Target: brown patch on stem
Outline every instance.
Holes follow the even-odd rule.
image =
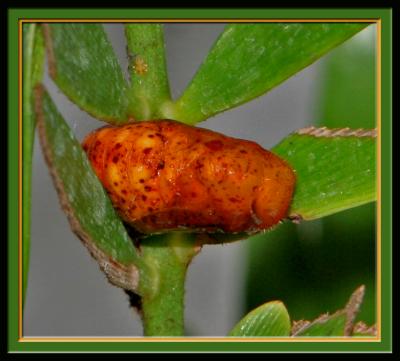
[[[56,62],[54,52],[53,44],[51,34],[51,29],[49,25],[50,24],[42,24],[43,34],[44,35],[46,51],[48,64],[49,72],[50,76],[54,79],[56,78],[57,73],[56,66]]]
[[[377,134],[377,129],[366,129],[358,128],[360,129],[340,128],[330,129],[326,127],[321,127],[319,128],[311,126],[306,128],[299,129],[296,133],[302,135],[309,135],[317,137],[348,137],[352,136],[357,137],[367,137],[376,138]]]
[[[293,214],[292,214],[288,216],[288,219],[294,223],[296,224],[300,224],[300,223],[303,219],[303,217],[299,214],[295,214],[297,213]]]
[[[91,255],[98,263],[101,269],[106,275],[108,279],[112,284],[127,290],[136,291],[139,283],[139,271],[135,265],[125,265],[115,261],[96,246],[89,234],[85,232],[75,215],[64,189],[63,183],[58,174],[53,164],[53,157],[52,152],[47,140],[45,121],[42,103],[44,91],[43,85],[39,84],[34,88],[35,106],[35,111],[37,119],[37,124],[40,141],[44,156],[47,164],[59,197],[60,204],[68,219],[72,230],[84,244],[89,251]]]
[[[132,66],[135,73],[139,75],[143,75],[147,73],[148,69],[148,65],[144,60],[143,58],[138,55],[134,58],[133,66]]]

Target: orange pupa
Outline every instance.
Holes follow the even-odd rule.
[[[253,233],[270,228],[286,216],[290,205],[295,184],[295,174],[289,165],[282,159],[253,142],[229,137],[216,132],[168,120],[159,120],[133,123],[122,126],[107,126],[96,130],[87,136],[83,143],[83,147],[94,170],[110,197],[115,208],[124,221],[142,233],[156,233],[180,229],[191,229],[195,231],[236,233],[241,232]]]

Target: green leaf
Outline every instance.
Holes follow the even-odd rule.
[[[22,240],[23,262],[23,285],[22,290],[23,294],[22,298],[24,304],[28,277],[29,263],[30,241],[31,205],[31,188],[32,166],[32,157],[34,140],[35,118],[33,107],[33,88],[41,79],[43,74],[44,52],[44,42],[42,33],[35,23],[23,24],[23,122],[22,131],[23,141],[22,145],[23,173],[22,195],[23,199],[23,236]]]
[[[349,301],[344,309],[336,312],[332,315],[326,314],[319,317],[312,322],[304,321],[295,322],[292,331],[293,336],[336,336],[353,336],[354,322],[362,302],[365,290],[364,286],[360,286],[351,296]]]
[[[109,41],[102,26],[97,24],[63,23],[61,24],[54,23],[44,25],[47,54],[50,75],[58,86],[74,103],[93,116],[113,124],[120,124],[126,122],[128,118],[127,113],[126,84],[119,64]]]
[[[59,113],[51,99],[42,87],[37,87],[36,92],[36,108],[41,145],[63,208],[68,217],[72,229],[83,242],[113,284],[134,291],[138,285],[138,269],[142,264],[134,246],[100,182],[93,171],[84,151],[72,132]]]
[[[299,131],[289,136],[273,148],[274,152],[286,160],[296,172],[296,187],[289,214],[291,218],[309,220],[323,217],[350,208],[376,200],[376,171],[375,167],[376,157],[376,132],[372,130],[331,129],[310,127]]]
[[[279,301],[274,301],[263,304],[250,312],[241,320],[235,326],[229,333],[229,336],[258,337],[267,336],[289,336],[291,328],[289,315],[283,303]]]
[[[129,114],[133,116],[136,120],[144,120],[165,118],[164,110],[169,106],[171,102],[167,71],[166,67],[164,37],[162,24],[125,24],[125,32],[127,40],[131,86],[128,92],[129,104]]]
[[[368,24],[354,23],[272,23],[268,24],[229,24],[221,35],[185,91],[176,104],[174,115],[175,119],[188,123],[194,124],[218,113],[229,109],[251,100],[263,94],[315,61],[333,48],[363,29]]]

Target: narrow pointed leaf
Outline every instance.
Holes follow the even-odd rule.
[[[361,286],[352,294],[349,301],[344,309],[338,311],[332,315],[327,314],[322,316],[311,322],[305,321],[295,322],[292,332],[293,336],[323,336],[321,337],[330,336],[352,336],[355,328],[354,322],[362,302],[365,290],[364,286]]]
[[[218,113],[229,109],[251,100],[267,92],[291,76],[312,63],[329,51],[364,28],[369,24],[352,23],[265,23],[263,24],[229,24],[221,35],[185,91],[177,102],[174,116],[178,120],[193,124],[206,119]]]
[[[229,332],[229,336],[258,337],[268,336],[272,337],[285,336],[289,336],[291,327],[289,315],[283,303],[276,301],[271,301],[251,311]]]
[[[283,141],[273,148],[274,152],[288,161],[296,173],[296,187],[289,214],[291,218],[310,220],[326,216],[331,214],[376,200],[376,130],[369,130],[331,129],[310,127],[288,136]]]
[[[128,92],[129,112],[136,120],[144,120],[161,118],[165,117],[164,111],[170,106],[170,92],[166,67],[165,50],[163,28],[163,24],[126,24],[125,27],[128,49],[129,65],[131,84]]]
[[[23,183],[22,187],[23,209],[23,235],[22,239],[23,263],[23,285],[22,289],[23,293],[23,303],[25,299],[29,266],[30,236],[31,210],[31,187],[32,165],[32,157],[34,140],[35,118],[33,107],[34,103],[33,94],[33,88],[41,79],[43,74],[44,52],[44,42],[41,30],[35,23],[32,23],[23,25],[23,123],[22,127],[23,137],[22,150],[23,168]]]
[[[64,23],[58,24],[44,24],[47,55],[50,75],[60,89],[78,106],[93,116],[113,124],[125,123],[128,118],[127,114],[126,83],[116,56],[102,26],[97,24]]]
[[[121,287],[134,291],[138,285],[138,268],[142,263],[120,219],[115,212],[110,200],[93,170],[81,146],[57,110],[49,95],[40,86],[36,90],[36,110],[38,121],[38,127],[42,148],[57,190],[63,208],[67,215],[73,230],[89,250],[111,282]]]

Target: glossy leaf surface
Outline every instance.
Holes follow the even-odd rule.
[[[250,312],[230,331],[229,336],[261,337],[264,336],[289,336],[291,327],[289,315],[283,303],[276,301],[272,301],[258,307]]]
[[[45,91],[38,89],[36,95],[38,119],[38,124],[42,147],[64,210],[68,217],[72,228],[100,264],[104,272],[108,275],[112,282],[123,287],[136,287],[138,283],[136,266],[140,266],[141,262],[131,241],[120,219],[115,212],[109,198],[97,177],[93,171],[84,151],[72,132],[57,110],[51,99]],[[123,284],[134,281],[134,285]]]
[[[265,93],[318,59],[330,50],[363,29],[368,24],[356,23],[261,23],[257,24],[229,24],[221,35],[197,72],[189,85],[177,102],[175,112],[175,119],[193,124],[206,119],[218,113],[229,109],[251,100]]]
[[[295,193],[289,214],[290,217],[308,220],[319,218],[350,208],[376,200],[376,135],[374,130],[358,130],[341,129],[331,130],[323,128],[309,128],[290,135],[273,148],[274,152],[286,159],[295,171],[297,176]]]
[[[63,23],[44,24],[49,71],[51,77],[62,91],[78,106],[93,116],[113,124],[118,124],[126,122],[128,118],[127,112],[126,83],[119,64],[112,47],[101,24]]]

